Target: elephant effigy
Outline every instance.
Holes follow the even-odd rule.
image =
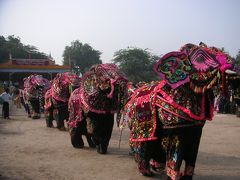
[[[42,77],[42,75],[30,75],[29,77],[25,78],[24,79],[24,94],[28,103],[31,107],[32,111],[32,118],[34,119],[38,119],[40,118],[41,110],[43,109],[44,105],[44,95],[46,92],[50,87],[50,83],[47,79]],[[30,115],[29,116],[30,118]]]
[[[114,113],[119,113],[125,102],[127,94],[127,80],[124,76],[118,69],[116,65],[112,64],[98,64],[91,67],[89,71],[84,74],[82,78],[80,88],[76,89],[71,95],[69,102],[69,124],[71,140],[73,147],[78,148],[84,148],[84,143],[81,135],[86,135],[90,148],[95,146],[91,143],[91,139],[97,147],[97,151],[101,154],[106,154],[107,150],[111,136],[114,122]]]
[[[74,73],[70,72],[66,72],[64,73],[58,73],[52,82],[51,88],[46,92],[45,97],[45,103],[44,110],[45,108],[46,126],[49,127],[53,127],[53,120],[56,120],[57,124],[57,128],[60,130],[65,130],[64,120],[68,120],[69,113],[68,112],[68,101],[72,91],[80,86],[80,82],[81,78]]]
[[[213,116],[213,106],[214,100],[213,87],[221,86],[224,90],[225,84],[225,73],[231,70],[234,61],[226,54],[214,47],[208,47],[202,43],[199,46],[191,44],[184,45],[179,51],[167,53],[155,64],[154,69],[161,78],[160,82],[154,82],[145,85],[135,90],[126,104],[124,109],[122,126],[128,125],[130,129],[130,147],[135,159],[138,164],[138,168],[141,173],[146,176],[151,176],[153,173],[151,169],[160,171],[166,167],[166,172],[169,179],[192,179],[193,175],[203,127],[206,120],[212,120]],[[183,173],[180,172],[182,161],[185,161],[185,169]]]

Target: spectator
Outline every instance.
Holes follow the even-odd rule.
[[[9,88],[7,88],[6,87],[5,92],[3,92],[0,96],[1,99],[2,97],[3,101],[3,105],[2,109],[3,107],[2,111],[3,109],[3,115],[4,119],[10,119],[9,116],[9,102],[11,99],[11,97],[9,93]]]

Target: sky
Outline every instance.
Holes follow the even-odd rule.
[[[78,40],[83,43],[87,43],[95,49],[102,52],[101,59],[104,63],[109,63],[114,57],[114,53],[119,50],[129,47],[136,47],[149,50],[152,54],[160,56],[171,51],[177,51],[183,45],[187,43],[199,44],[201,41],[210,46],[223,47],[228,51],[231,56],[235,57],[240,49],[240,0],[136,0],[35,0],[0,0],[0,35],[4,36],[13,35],[20,38],[23,44],[27,44],[37,46],[38,50],[47,54],[51,53],[57,64],[62,64],[63,57],[62,56],[65,46],[69,46],[72,41]]]

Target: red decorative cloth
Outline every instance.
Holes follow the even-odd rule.
[[[80,86],[80,84],[81,78],[76,75],[75,73],[70,72],[67,72],[63,73],[58,73],[54,79],[53,80],[52,84],[51,89],[49,89],[45,95],[45,107],[44,105],[45,110],[48,110],[52,105],[53,101],[56,102],[56,101],[59,102],[68,103],[69,98],[71,94],[73,87],[75,88]]]
[[[70,111],[69,125],[75,127],[78,121],[81,121],[83,112],[86,113],[89,111],[97,113],[101,113],[103,114],[108,112],[113,113],[120,111],[124,104],[127,97],[127,80],[124,76],[119,70],[116,65],[112,64],[99,64],[92,67],[89,72],[85,73],[82,78],[80,88],[74,91],[71,96],[69,100],[69,113]]]
[[[26,94],[27,97],[30,98],[38,98],[39,96],[38,88],[42,87],[42,93],[45,94],[45,93],[50,87],[50,82],[45,78],[44,78],[40,75],[30,75],[30,76],[24,79],[24,90]]]
[[[131,130],[130,135],[130,141],[134,142],[137,141],[145,141],[152,140],[158,138],[155,136],[157,116],[158,116],[163,128],[172,128],[189,126],[198,125],[204,124],[206,119],[212,120],[213,114],[211,110],[210,116],[206,115],[205,110],[205,98],[204,94],[196,96],[196,95],[189,86],[189,83],[176,89],[172,89],[163,79],[163,81],[157,82],[150,84],[144,86],[136,90],[131,97],[130,101],[126,104],[124,118],[128,123]],[[213,109],[213,105],[209,104],[210,109]]]

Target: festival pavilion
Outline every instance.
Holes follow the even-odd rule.
[[[10,58],[8,62],[0,64],[0,83],[14,84],[18,84],[21,88],[23,84],[23,78],[27,77],[32,74],[39,74],[48,79],[51,80],[55,77],[57,73],[61,73],[65,72],[70,71],[70,67],[69,66],[59,65],[55,64],[55,61],[50,58],[48,59],[26,59],[14,58]]]

